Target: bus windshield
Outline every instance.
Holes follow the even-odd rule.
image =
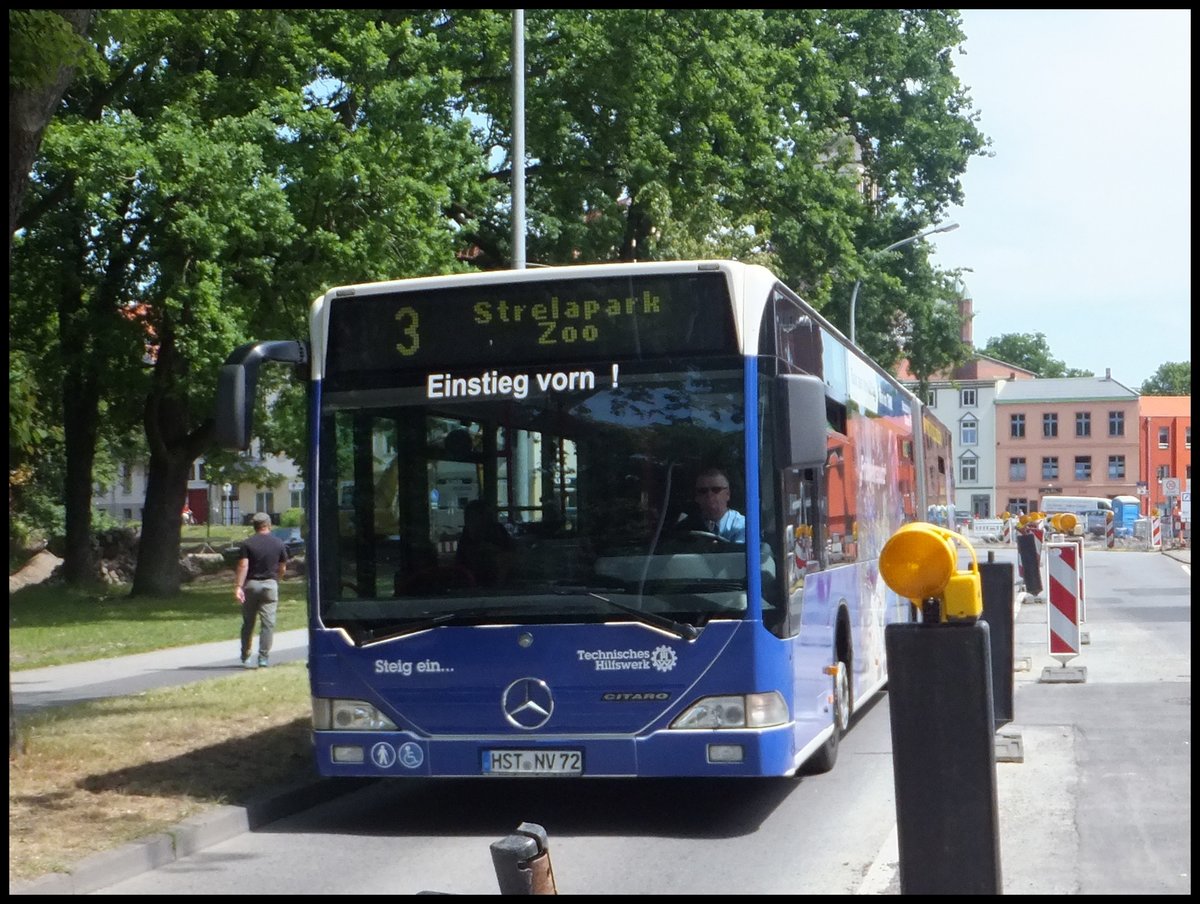
[[[742,618],[747,610],[745,546],[705,532],[684,530],[679,522],[692,510],[694,481],[705,467],[718,466],[731,476],[733,508],[744,511],[737,478],[743,472],[743,368],[739,357],[709,357],[624,363],[610,370],[559,364],[551,371],[486,368],[481,379],[512,388],[522,376],[529,383],[520,391],[456,395],[449,384],[432,399],[425,372],[398,372],[391,387],[381,386],[377,375],[358,388],[344,381],[321,397],[319,436],[320,618],[326,627],[341,627],[360,644],[437,624],[594,622],[638,619],[641,612],[667,626],[701,627],[712,618]]]

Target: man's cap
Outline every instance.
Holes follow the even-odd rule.
[[[270,515],[264,512],[259,512],[254,514],[251,520],[252,525],[256,526],[262,524],[271,524],[271,519]]]

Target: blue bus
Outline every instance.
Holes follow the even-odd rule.
[[[449,275],[332,288],[313,302],[309,340],[254,342],[233,351],[218,375],[218,441],[230,448],[248,448],[258,368],[265,361],[292,362],[307,380],[309,453],[306,461],[309,664],[316,760],[322,776],[779,776],[830,770],[852,717],[888,680],[883,628],[916,615],[879,577],[878,553],[897,528],[952,500],[949,433],[917,399],[766,269],[729,260],[591,265]],[[708,484],[745,518],[734,537],[691,519]]]

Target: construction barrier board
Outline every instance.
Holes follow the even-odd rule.
[[[1079,617],[1080,576],[1078,546],[1075,542],[1045,544],[1048,562],[1048,603],[1047,614],[1049,655],[1063,663],[1079,655],[1081,644]]]

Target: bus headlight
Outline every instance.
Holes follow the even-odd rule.
[[[323,698],[313,698],[313,730],[363,731],[396,730],[398,726],[374,706],[364,701]]]
[[[670,728],[675,729],[726,729],[759,728],[783,724],[788,720],[787,706],[781,694],[776,691],[765,693],[706,697],[696,702],[675,719]]]

